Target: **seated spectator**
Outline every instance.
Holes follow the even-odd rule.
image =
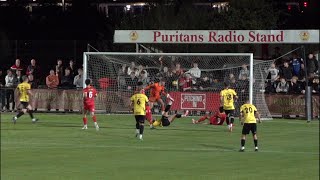
[[[280,80],[281,81],[277,84],[276,88],[276,92],[279,93],[287,93],[289,89],[289,85],[286,81],[285,78],[281,77]]]
[[[199,83],[199,90],[207,90],[212,89],[211,85],[210,80],[206,74],[201,80]]]
[[[239,78],[238,76],[239,80],[242,79],[242,76],[249,77],[250,73],[248,69],[246,64],[243,64],[242,67],[241,71],[240,69]]]
[[[65,71],[65,75],[61,78],[61,82],[60,87],[64,89],[72,89],[74,87],[73,84],[73,78],[70,73],[71,73],[70,69],[68,68],[66,68]]]
[[[46,84],[49,89],[53,89],[58,87],[59,83],[59,79],[57,75],[55,73],[53,69],[52,70],[51,68],[50,73],[46,78]]]
[[[195,85],[200,77],[201,77],[201,71],[198,67],[198,63],[196,62],[195,62],[193,63],[193,67],[186,72],[184,73],[189,73],[191,76],[192,80],[192,84]]]
[[[23,82],[22,78],[22,74],[21,70],[16,70],[16,81],[17,79],[16,85],[17,85]]]
[[[284,62],[283,66],[280,67],[280,76],[284,78],[285,80],[289,80],[291,79],[293,75],[292,74],[292,68],[290,67],[288,62]]]
[[[74,78],[73,84],[77,87],[75,88],[82,88],[83,86],[83,71],[80,67],[78,70],[78,76],[77,74]]]
[[[179,79],[179,84],[180,90],[185,91],[191,90],[192,88],[192,79],[190,74],[186,73]]]
[[[312,93],[315,94],[319,94],[320,93],[319,78],[320,77],[316,77],[313,79],[312,86]]]
[[[18,70],[23,71],[23,67],[21,65],[20,59],[16,59],[15,62],[15,64],[10,67],[12,68],[10,68],[12,71],[12,73],[15,73],[17,69]]]
[[[301,94],[302,92],[302,90],[299,81],[298,83],[298,78],[297,76],[293,76],[290,82],[289,83],[289,93],[294,94]]]
[[[12,109],[12,112],[15,108],[15,107],[14,90],[16,82],[17,82],[15,75],[13,74],[13,70],[9,69],[8,71],[7,69],[7,74],[5,78],[5,87],[9,89],[6,89],[6,108],[9,112],[10,108],[9,107],[11,101],[12,103],[11,111]]]
[[[34,89],[38,88],[38,86],[37,81],[34,80],[34,76],[31,74],[29,74],[28,77],[29,81],[27,82],[30,84],[32,89]]]
[[[138,79],[135,75],[135,73],[133,70],[128,78],[127,76],[125,79],[127,87],[127,90],[132,90],[133,92],[136,88],[137,82],[138,84]]]

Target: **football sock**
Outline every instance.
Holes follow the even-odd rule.
[[[175,117],[177,118],[181,118],[182,115],[180,114],[176,114]]]
[[[86,125],[87,125],[87,118],[85,116],[83,119],[83,124]]]
[[[201,122],[207,119],[207,116],[204,116],[200,118],[197,122]]]
[[[94,116],[96,115],[92,116],[93,122],[96,122],[96,116]]]
[[[20,111],[17,115],[16,117],[18,118],[22,116],[24,113],[23,111]]]
[[[28,114],[30,115],[31,119],[34,119],[33,112],[33,110],[28,110]]]
[[[245,139],[241,139],[241,146],[244,147],[245,145]]]
[[[140,135],[142,135],[144,130],[144,125],[140,125]]]
[[[136,124],[136,129],[140,129],[140,127],[138,126],[140,126],[138,122]]]
[[[234,117],[229,118],[231,119],[231,124],[235,123],[234,122]]]
[[[254,139],[254,144],[256,148],[258,145],[258,140],[256,139]]]
[[[230,124],[229,119],[229,117],[226,117],[226,122],[228,126]]]

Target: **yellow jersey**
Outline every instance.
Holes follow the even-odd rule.
[[[256,113],[257,111],[257,110],[255,106],[251,104],[244,104],[240,107],[240,111],[243,115],[244,119],[244,123],[256,123],[255,111]]]
[[[224,110],[233,110],[235,109],[234,104],[234,97],[237,96],[237,92],[236,94],[235,90],[231,89],[225,89],[220,92],[220,97],[224,98],[223,99],[223,106]]]
[[[17,88],[20,94],[20,101],[23,102],[29,102],[29,98],[28,91],[29,90],[31,89],[31,85],[30,84],[26,82],[24,82],[20,83],[17,87]]]
[[[132,101],[134,108],[134,115],[146,115],[146,106],[145,106],[148,101],[149,101],[147,96],[145,94],[137,93],[138,94],[134,94],[130,99]]]

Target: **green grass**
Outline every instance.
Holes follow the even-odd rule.
[[[155,180],[159,179],[164,180],[174,179],[181,180],[224,179],[247,180],[268,179],[273,180],[296,179],[319,180],[319,122],[315,121],[311,123],[299,120],[280,120],[266,121],[258,125],[259,146],[260,152],[253,152],[252,135],[248,136],[245,153],[239,153],[241,128],[237,123],[233,133],[227,132],[226,126],[195,125],[191,124],[191,118],[178,119],[170,127],[151,130],[146,127],[143,142],[139,141],[134,137],[135,121],[133,117],[125,115],[121,116],[98,115],[98,120],[101,128],[99,132],[94,131],[92,120],[89,121],[89,129],[85,131],[81,130],[82,124],[82,115],[35,114],[41,120],[36,124],[32,124],[28,116],[21,117],[15,126],[11,122],[12,114],[1,114],[1,179],[6,180],[65,180],[133,180],[138,179]]]

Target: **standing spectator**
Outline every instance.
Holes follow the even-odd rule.
[[[32,74],[33,75],[35,79],[39,79],[40,77],[40,68],[37,64],[36,66],[36,61],[35,59],[31,59],[30,63],[31,63],[27,68],[26,75]]]
[[[291,79],[293,75],[292,74],[292,68],[290,67],[288,62],[284,62],[283,66],[280,67],[280,76],[284,78],[285,80],[289,80]]]
[[[181,65],[178,61],[175,65],[175,67],[172,72],[174,73],[176,77],[179,77],[183,75],[184,71],[181,67]]]
[[[70,59],[68,68],[70,69],[70,73],[73,78],[76,76],[76,69],[75,64],[73,60],[71,60]]]
[[[1,102],[0,100],[1,105],[0,107],[0,111],[2,111],[4,106],[5,106],[5,94],[6,92],[4,88],[3,88],[5,84],[5,77],[3,73],[2,69],[0,69],[0,96]]]
[[[250,71],[249,73],[248,67],[245,63],[244,65],[243,63],[242,68],[239,73],[239,78],[238,76],[239,80],[242,79],[243,79],[242,76],[249,77]]]
[[[61,82],[61,78],[63,77],[64,70],[63,66],[62,61],[63,60],[59,59],[57,60],[57,64],[55,68],[56,72],[56,75],[58,75],[59,81],[60,82]]]
[[[184,91],[191,90],[192,86],[192,79],[190,74],[189,73],[185,73],[179,80],[179,85],[181,90]]]
[[[71,73],[70,69],[68,68],[67,68],[65,70],[65,75],[61,78],[61,82],[60,87],[64,89],[72,89],[74,87],[73,84],[73,80],[74,80],[70,73]]]
[[[49,89],[53,89],[58,87],[59,83],[59,79],[57,75],[55,73],[53,69],[52,70],[51,68],[50,73],[46,78],[46,84]]]
[[[7,74],[5,78],[5,87],[9,89],[6,89],[6,108],[9,112],[10,108],[9,107],[11,101],[12,103],[12,111],[14,110],[15,106],[14,92],[15,84],[17,81],[14,74],[13,73],[11,69],[10,68],[7,72]]]
[[[130,67],[128,67],[128,72],[127,70],[128,75],[131,75],[131,72],[135,72],[136,66],[135,67],[135,62],[132,61]]]
[[[302,58],[298,57],[297,53],[295,51],[293,54],[293,57],[291,61],[290,62],[292,66],[292,70],[293,76],[297,76],[299,75],[301,70],[301,66],[303,63],[303,62]]]
[[[307,63],[307,71],[309,75],[311,73],[316,74],[318,72],[319,68],[318,64],[319,66],[319,64],[317,60],[313,54],[314,53],[309,53],[306,63]]]
[[[17,79],[16,85],[17,85],[23,82],[22,78],[22,74],[21,70],[16,70],[16,81]]]
[[[192,84],[195,85],[201,76],[201,71],[198,67],[198,63],[196,62],[193,63],[193,68],[189,69],[186,73],[190,73],[190,74],[192,78]]]
[[[130,75],[130,76],[125,78],[127,89],[128,90],[134,91],[136,88],[137,82],[138,84],[138,79],[135,75],[135,73],[133,70]]]
[[[274,82],[278,80],[279,76],[279,71],[276,67],[275,63],[273,63],[270,65],[270,69],[269,67],[266,72],[267,74],[267,79],[270,79],[271,83],[274,84]]]
[[[280,80],[280,81],[277,86],[276,88],[276,92],[279,93],[287,93],[289,90],[289,86],[285,79],[286,78],[281,77]]]
[[[300,84],[297,80],[298,80],[298,77],[297,76],[293,76],[290,82],[289,83],[289,93],[294,94],[301,94],[302,92],[302,90]]]
[[[29,81],[28,82],[31,86],[32,89],[37,89],[38,87],[37,81],[35,81],[34,76],[31,74],[29,74],[28,77]]]
[[[138,81],[143,83],[142,86],[144,89],[148,84],[149,86],[150,81],[150,77],[149,79],[146,71],[147,70],[142,70],[139,77]]]
[[[79,88],[79,89],[83,87],[83,71],[80,67],[78,70],[78,76],[77,74],[74,78],[73,84],[77,87],[75,88]]]
[[[11,67],[10,69],[12,70],[12,73],[15,73],[16,69],[17,70],[23,71],[23,67],[21,65],[20,59],[16,59],[15,62],[16,63],[12,66]]]

